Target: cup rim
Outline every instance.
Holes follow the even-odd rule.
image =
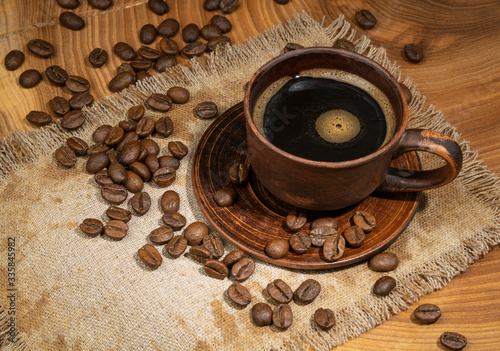
[[[350,168],[365,164],[379,157],[391,149],[395,147],[401,138],[406,128],[408,120],[408,105],[405,99],[401,88],[399,84],[396,80],[386,69],[376,62],[362,55],[350,51],[328,47],[311,47],[292,51],[278,56],[272,59],[258,69],[252,77],[248,84],[245,94],[244,101],[244,111],[247,129],[249,127],[259,140],[274,152],[293,161],[312,166],[319,166],[325,168]],[[271,68],[284,61],[292,57],[314,54],[316,53],[348,56],[355,60],[360,61],[372,67],[384,76],[384,77],[395,89],[398,97],[402,105],[402,116],[400,125],[392,137],[385,145],[374,152],[362,157],[351,160],[338,162],[326,161],[319,161],[311,160],[294,155],[279,148],[273,144],[262,135],[256,126],[250,113],[250,97],[251,89],[256,81]]]

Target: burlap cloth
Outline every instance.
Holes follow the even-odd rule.
[[[163,266],[152,272],[138,260],[137,250],[147,242],[148,233],[161,224],[160,196],[166,189],[148,185],[144,188],[154,199],[152,207],[145,216],[132,218],[128,236],[119,243],[102,237],[91,238],[83,234],[77,227],[85,217],[106,219],[104,213],[109,204],[100,198],[98,185],[84,169],[85,159],[79,159],[76,168],[66,170],[54,163],[53,152],[72,134],[90,141],[91,132],[102,123],[114,124],[123,119],[128,108],[143,101],[151,92],[166,92],[173,84],[189,87],[192,97],[187,105],[175,105],[168,114],[174,120],[176,132],[167,139],[156,139],[165,155],[167,141],[180,140],[190,147],[189,156],[182,162],[172,189],[180,194],[182,201],[180,211],[190,221],[205,221],[196,203],[190,179],[190,161],[200,136],[211,122],[194,119],[191,109],[201,101],[212,100],[224,111],[243,99],[243,86],[263,63],[280,54],[286,42],[295,42],[307,46],[330,46],[338,38],[345,37],[356,42],[356,51],[376,60],[402,81],[398,67],[387,58],[385,50],[371,44],[369,38],[357,36],[342,16],[326,27],[301,13],[282,26],[277,26],[242,45],[230,47],[205,59],[193,60],[190,69],[183,67],[139,83],[125,92],[102,99],[86,110],[87,120],[84,129],[71,133],[60,129],[59,125],[41,128],[29,133],[17,133],[4,140],[0,150],[0,199],[0,292],[0,344],[3,350],[264,350],[302,350],[306,345],[317,350],[327,350],[374,327],[400,311],[405,310],[421,296],[444,286],[500,240],[498,179],[483,168],[468,145],[432,106],[428,106],[409,78],[403,79],[415,95],[410,107],[410,127],[433,129],[460,141],[465,159],[463,170],[456,181],[439,189],[425,192],[419,210],[410,225],[390,248],[401,260],[399,267],[390,273],[398,282],[396,289],[385,299],[371,294],[373,283],[383,274],[370,271],[365,263],[345,268],[325,271],[304,271],[284,269],[257,260],[255,273],[244,283],[253,296],[252,303],[270,302],[263,290],[272,279],[281,278],[294,289],[305,279],[314,278],[322,284],[322,292],[311,305],[301,306],[291,302],[295,322],[287,331],[280,331],[271,327],[257,328],[250,320],[250,308],[236,308],[228,302],[225,292],[231,282],[227,279],[220,281],[207,276],[200,265],[185,255],[176,260],[165,256]],[[7,253],[8,237],[15,237],[16,249],[16,327],[19,333],[14,343],[8,342]],[[336,313],[337,325],[328,332],[318,330],[313,321],[314,311],[320,307],[330,308]],[[226,253],[234,248],[226,244]]]

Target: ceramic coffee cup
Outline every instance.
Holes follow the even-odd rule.
[[[389,191],[420,191],[442,186],[452,181],[458,174],[462,165],[462,151],[458,144],[450,138],[430,130],[406,129],[408,118],[408,106],[399,85],[392,75],[377,63],[359,54],[339,49],[317,47],[293,51],[275,58],[258,70],[249,83],[244,100],[247,140],[251,166],[258,179],[271,194],[288,204],[301,209],[320,211],[339,209],[358,203],[376,190]],[[282,150],[269,141],[255,123],[254,114],[258,99],[267,88],[282,78],[315,69],[338,71],[363,78],[383,93],[392,107],[394,127],[393,133],[379,149],[365,156],[345,161],[335,162],[317,161],[297,156]],[[410,151],[425,151],[438,155],[447,162],[444,166],[432,170],[408,172],[390,168],[390,164],[392,160]]]

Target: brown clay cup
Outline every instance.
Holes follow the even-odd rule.
[[[317,47],[293,51],[275,58],[258,70],[249,83],[244,100],[247,140],[251,166],[258,179],[269,192],[279,199],[292,206],[306,210],[321,211],[340,209],[358,203],[376,190],[389,191],[420,191],[442,186],[452,181],[458,174],[462,165],[462,151],[458,144],[449,137],[430,130],[406,129],[408,118],[408,107],[401,88],[393,76],[377,63],[361,55],[348,51],[330,48]],[[252,118],[254,106],[258,98],[265,89],[280,78],[313,68],[336,69],[356,74],[378,87],[388,98],[395,113],[396,121],[395,133],[390,141],[376,151],[364,157],[342,162],[323,162],[310,160],[295,156],[284,151],[271,144],[258,130]],[[411,151],[426,151],[437,155],[446,161],[445,165],[437,169],[411,172],[390,168],[391,160]]]

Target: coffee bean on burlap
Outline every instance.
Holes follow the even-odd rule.
[[[210,51],[214,51],[218,48],[216,47],[227,45],[225,44],[230,44],[231,42],[230,38],[222,35],[221,36],[217,36],[210,39],[207,44],[207,50]]]
[[[380,272],[386,272],[391,271],[397,268],[399,261],[398,257],[393,253],[387,252],[383,252],[385,253],[380,253],[372,257],[368,263],[369,267],[375,271]]]
[[[172,156],[167,156],[163,155],[165,156],[160,156],[158,159],[160,165],[160,169],[162,167],[169,167],[174,169],[175,170],[179,169],[180,165],[180,160],[177,159]]]
[[[342,39],[337,39],[332,48],[339,49],[355,52],[355,45],[350,41],[346,39],[344,39],[340,38]]]
[[[167,112],[171,109],[172,105],[172,100],[167,95],[158,93],[152,93],[146,100],[146,104],[148,107],[157,111],[163,112]]]
[[[114,184],[110,184],[112,185],[104,185],[101,189],[101,196],[107,201],[116,204],[120,204],[124,202],[127,198],[128,197],[128,193],[126,188],[120,185]]]
[[[327,308],[327,309],[320,308],[315,311],[314,318],[315,322],[319,328],[323,329],[324,330],[328,330],[332,328],[336,323],[335,315],[334,314],[332,310]]]
[[[127,234],[129,228],[128,227],[127,223],[117,220],[111,220],[105,225],[104,229],[104,233],[110,238],[114,240],[122,240]]]
[[[153,65],[153,67],[157,72],[162,73],[166,71],[167,69],[177,65],[177,61],[175,57],[170,55],[162,55]]]
[[[228,296],[231,301],[239,306],[246,307],[251,301],[251,295],[248,289],[239,283],[236,282],[229,286],[228,290],[227,291]]]
[[[96,182],[98,184],[102,186],[112,184],[114,184],[113,180],[109,177],[108,171],[107,169],[103,169],[94,174],[94,179]]]
[[[125,71],[116,75],[116,76],[112,78],[108,84],[108,87],[111,92],[118,92],[126,88],[135,83],[136,79],[136,78],[135,74],[130,72]]]
[[[160,167],[153,175],[153,180],[158,186],[162,187],[166,187],[170,185],[175,181],[176,177],[176,170],[170,167]]]
[[[183,235],[187,240],[189,245],[195,246],[196,245],[200,245],[205,237],[209,235],[209,231],[208,227],[205,223],[199,222],[193,222],[185,229]],[[163,204],[164,196],[162,196],[162,210],[163,208]]]
[[[73,150],[68,147],[68,146],[64,145],[59,148],[55,151],[55,159],[62,165],[67,168],[73,167],[76,163],[77,159],[76,155]]]
[[[196,57],[201,55],[206,52],[207,46],[207,44],[199,41],[198,41],[185,45],[182,50],[181,50],[184,55],[190,58]]]
[[[87,91],[85,92],[78,93],[72,96],[68,101],[69,106],[73,109],[78,110],[79,110],[86,106],[90,106],[93,102],[94,101],[94,97]]]
[[[215,259],[209,259],[205,262],[204,269],[207,275],[213,278],[219,279],[223,279],[227,276],[229,272],[228,269],[223,262],[219,261]]]
[[[208,101],[204,102],[202,102],[197,105],[194,110],[194,116],[200,118],[204,119],[208,119],[216,117],[218,113],[218,108],[217,106],[214,102]]]
[[[278,328],[282,329],[286,329],[290,327],[293,322],[293,314],[291,308],[288,304],[281,304],[276,307],[275,308],[273,312],[273,325]]]
[[[169,255],[173,258],[177,258],[181,256],[185,251],[187,247],[187,241],[183,236],[179,235],[178,236],[174,236],[166,245],[166,249]]]
[[[387,276],[383,276],[376,281],[373,287],[373,293],[379,296],[383,297],[388,295],[396,286],[396,281],[393,277]]]
[[[186,145],[180,141],[174,141],[168,143],[168,148],[173,157],[177,158],[177,159],[181,160],[187,155],[188,151],[188,149]]]
[[[127,176],[123,184],[127,190],[133,193],[138,193],[142,191],[144,186],[144,183],[141,177],[135,173],[131,171],[127,171]]]
[[[321,290],[321,286],[319,282],[313,279],[307,279],[297,288],[294,294],[295,298],[298,302],[305,303],[311,303],[319,294]]]
[[[304,49],[304,46],[301,45],[296,43],[287,43],[283,49],[284,53],[301,49]]]
[[[399,85],[403,93],[403,95],[408,104],[410,104],[411,101],[413,96],[409,88],[405,85],[401,83],[399,83]]]
[[[83,221],[79,226],[82,231],[83,232],[88,235],[93,237],[97,236],[102,233],[104,227],[102,222],[100,220],[93,218],[88,218],[83,220]]]
[[[38,126],[42,126],[50,124],[52,121],[52,117],[48,114],[46,112],[40,111],[31,111],[27,114],[26,118],[29,122],[34,124]]]
[[[190,97],[190,95],[189,91],[185,88],[179,86],[175,86],[170,88],[167,92],[167,96],[170,97],[173,102],[179,104],[183,104],[188,102]]]
[[[93,155],[99,153],[105,152],[106,154],[109,150],[109,147],[105,145],[102,143],[95,143],[97,144],[90,145],[87,151],[88,155],[92,156]],[[109,158],[109,155],[108,156]]]
[[[172,120],[170,117],[164,116],[165,117],[160,117],[155,123],[155,130],[156,134],[160,135],[160,136],[165,138],[171,135],[174,131],[174,125]]]
[[[191,258],[198,262],[205,263],[207,260],[212,258],[212,256],[209,250],[204,247],[200,246],[192,246],[189,250],[189,254]]]
[[[81,127],[86,120],[85,116],[81,110],[73,110],[64,115],[61,120],[61,127],[68,130],[75,130]]]
[[[109,131],[112,127],[111,125],[102,125],[95,129],[95,130],[92,135],[92,137],[93,141],[97,143],[103,143]]]
[[[118,127],[119,127],[124,130],[124,132],[128,133],[136,130],[137,124],[136,122],[129,120],[123,120],[118,123]]]
[[[293,297],[293,292],[289,285],[284,282],[282,279],[277,279],[267,285],[266,289],[270,297],[276,301],[281,304],[286,304],[292,301]]]
[[[77,155],[84,155],[86,154],[88,149],[88,145],[83,139],[76,137],[71,137],[66,140],[66,142],[68,147]]]
[[[240,260],[244,257],[244,252],[241,250],[233,250],[226,255],[223,260],[224,264],[226,264],[226,266],[230,267],[234,264]]]
[[[138,254],[141,260],[145,265],[154,269],[158,268],[162,263],[162,259],[161,255],[155,247],[149,244],[145,244],[143,247],[138,250]]]
[[[151,242],[158,245],[162,245],[167,243],[173,238],[174,234],[174,233],[171,227],[167,226],[161,226],[151,231],[149,235],[149,238]]]
[[[231,270],[231,274],[236,281],[240,282],[244,281],[250,277],[253,273],[255,269],[255,264],[254,260],[248,257],[244,257],[241,259],[233,265]]]
[[[269,305],[265,303],[258,303],[253,306],[251,310],[251,314],[252,320],[255,325],[260,327],[268,325],[270,325],[272,322],[273,311]]]
[[[151,205],[151,199],[150,195],[146,192],[141,191],[137,193],[132,197],[131,202],[131,206],[134,211],[139,215],[143,215],[148,212],[149,209]]]
[[[181,229],[185,226],[187,221],[185,217],[181,214],[177,212],[172,211],[168,211],[162,216],[162,220],[165,224],[169,226],[175,231],[177,231]]]
[[[131,212],[126,209],[121,208],[116,206],[111,206],[106,210],[106,214],[110,220],[119,220],[124,222],[128,222],[131,218],[132,216]]]

